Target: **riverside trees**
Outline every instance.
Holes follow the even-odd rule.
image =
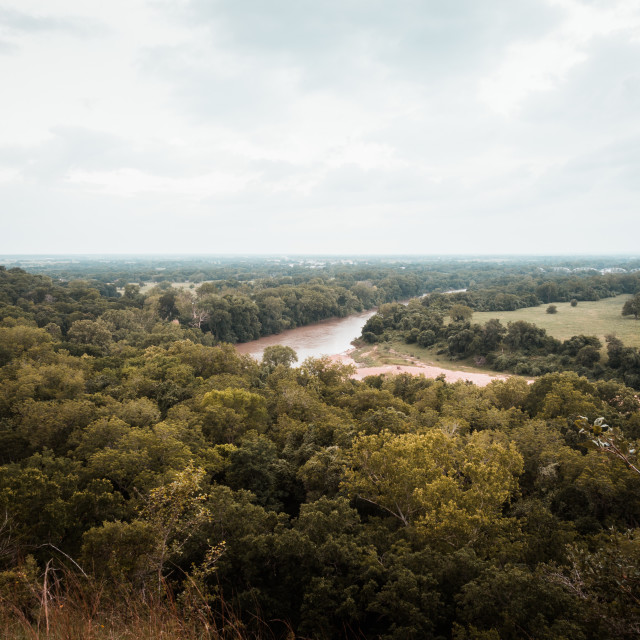
[[[602,342],[596,336],[576,335],[562,342],[547,334],[546,330],[524,320],[512,321],[505,326],[497,319],[492,319],[481,325],[451,317],[451,323],[444,323],[443,309],[455,310],[459,305],[447,306],[449,296],[430,296],[422,299],[411,300],[408,305],[393,304],[381,306],[378,313],[370,318],[362,329],[362,340],[371,343],[392,340],[401,340],[409,344],[417,343],[419,347],[432,347],[454,359],[475,357],[494,370],[509,371],[522,375],[538,375],[564,370],[573,370],[592,378],[616,378],[635,388],[640,390],[640,355],[637,347],[627,347],[615,336],[607,336],[607,359],[602,361]]]

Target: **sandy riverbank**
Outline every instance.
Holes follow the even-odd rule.
[[[435,378],[443,374],[448,382],[465,381],[469,381],[479,386],[485,386],[495,380],[506,380],[508,376],[466,372],[460,371],[454,371],[430,365],[423,364],[407,365],[386,365],[374,367],[364,367],[357,364],[350,355],[352,349],[341,354],[330,356],[333,361],[357,366],[357,370],[351,377],[360,381],[367,376],[384,374],[389,375],[396,375],[402,373],[408,373],[412,375],[423,375],[429,378]]]

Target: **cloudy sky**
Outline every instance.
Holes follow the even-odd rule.
[[[636,0],[125,0],[0,0],[0,217],[0,253],[248,253],[640,253],[640,2]]]

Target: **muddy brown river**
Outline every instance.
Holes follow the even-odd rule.
[[[311,325],[285,331],[279,334],[236,345],[236,349],[241,353],[250,355],[257,359],[261,359],[264,349],[269,346],[280,344],[293,348],[298,356],[298,366],[308,357],[333,356],[336,361],[353,364],[352,360],[346,356],[336,357],[351,348],[351,341],[360,336],[363,327],[367,320],[375,314],[377,310],[371,310],[343,318],[335,318]],[[443,374],[449,383],[460,380],[468,380],[482,387],[494,380],[505,380],[505,376],[473,372],[454,371],[417,362],[414,366],[385,365],[371,368],[359,367],[352,377],[360,380],[369,375],[407,373],[434,378]]]
[[[370,310],[343,318],[336,318],[305,326],[284,331],[280,333],[244,343],[237,344],[236,348],[240,353],[248,354],[257,359],[261,359],[263,352],[266,347],[278,344],[288,346],[294,349],[298,356],[298,364],[302,363],[306,358],[340,354],[351,348],[351,341],[360,336],[362,328],[368,319],[374,315],[377,310]],[[467,289],[459,289],[443,292],[448,293],[463,292]],[[409,299],[400,301],[401,304],[408,304]],[[430,294],[423,294],[423,297]]]
[[[351,348],[351,341],[360,336],[362,328],[368,319],[375,314],[376,310],[370,310],[343,318],[336,318],[305,326],[283,331],[282,333],[265,337],[252,341],[235,345],[239,353],[248,354],[257,359],[261,359],[263,351],[266,347],[278,344],[288,346],[294,349],[298,356],[298,363],[302,363],[308,357],[339,354]]]

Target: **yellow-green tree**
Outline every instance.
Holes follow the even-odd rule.
[[[517,488],[517,476],[522,470],[522,459],[512,444],[506,445],[493,441],[488,433],[476,433],[466,439],[434,429],[425,433],[395,435],[388,432],[358,438],[348,456],[349,463],[343,486],[348,493],[376,506],[435,545],[451,549],[476,543],[482,534],[492,529],[500,519],[502,506],[508,501]]]
[[[263,431],[266,427],[268,418],[265,399],[261,395],[247,391],[243,389],[229,388],[221,390],[213,390],[205,394],[202,403],[206,416],[203,430],[216,441],[224,441],[232,443],[249,430]]]

